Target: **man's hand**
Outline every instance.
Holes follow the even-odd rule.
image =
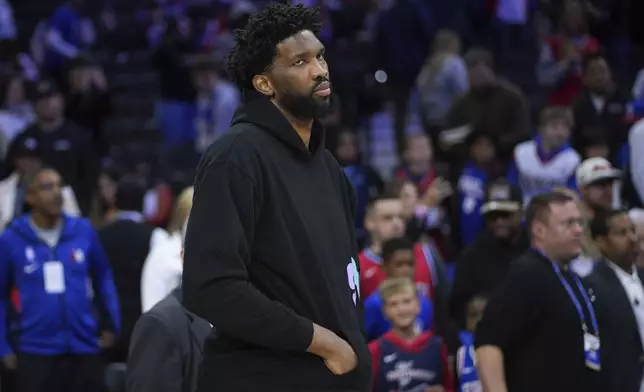
[[[324,363],[331,372],[337,375],[343,375],[354,369],[357,365],[357,356],[349,344],[338,337],[337,347],[334,353],[328,357],[324,359]]]
[[[114,344],[115,340],[115,338],[114,334],[108,331],[103,331],[100,336],[98,344],[101,349],[105,349],[110,347]]]
[[[445,390],[443,386],[431,386],[433,387],[429,387],[424,391],[427,392],[445,392]]]
[[[312,341],[307,351],[316,355],[324,359],[324,363],[331,372],[337,375],[342,375],[354,369],[357,365],[357,357],[351,346],[333,332],[316,324],[313,324],[313,336]]]
[[[11,370],[15,370],[17,365],[17,358],[15,354],[11,354],[7,355],[2,358],[2,362],[5,368]]]

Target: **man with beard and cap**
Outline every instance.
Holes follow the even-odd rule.
[[[231,123],[231,129],[215,141],[205,153],[197,169],[193,206],[186,235],[183,282],[184,304],[188,310],[205,319],[217,328],[204,344],[204,355],[197,391],[202,392],[215,390],[285,392],[370,392],[371,359],[363,332],[363,307],[360,295],[358,255],[354,230],[356,200],[353,188],[340,166],[324,146],[324,130],[319,120],[331,111],[331,86],[324,47],[317,36],[320,32],[319,11],[298,5],[271,4],[251,17],[245,28],[237,32],[235,45],[229,56],[226,70],[242,92],[243,101]]]
[[[523,196],[519,188],[506,180],[500,179],[489,184],[487,190],[486,201],[480,209],[485,221],[486,230],[479,234],[474,242],[464,250],[457,261],[452,289],[449,304],[450,315],[464,326],[465,309],[471,298],[480,293],[493,292],[508,270],[511,261],[515,259],[529,247],[527,236],[521,225]]]

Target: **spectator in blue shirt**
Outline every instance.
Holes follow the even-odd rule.
[[[381,267],[386,274],[388,279],[393,278],[408,278],[413,280],[415,271],[415,255],[412,243],[403,238],[395,238],[384,243],[382,249],[382,263]],[[383,302],[379,290],[369,297],[364,301],[365,313],[365,327],[369,341],[376,339],[383,335],[391,329],[391,325],[385,316],[383,310]],[[431,302],[426,296],[419,296],[419,299],[421,308],[419,316],[416,322],[416,328],[420,331],[432,330],[433,314],[433,307]]]
[[[47,69],[52,75],[58,84],[65,86],[65,76],[64,72],[67,61],[77,58],[81,53],[89,48],[95,39],[95,33],[94,28],[90,21],[83,16],[83,12],[84,0],[69,0],[55,10],[47,22],[47,30],[45,36],[46,47],[45,54],[45,65]]]
[[[96,233],[87,220],[62,214],[62,177],[53,169],[43,168],[28,181],[27,200],[33,211],[15,220],[0,237],[0,337],[0,357],[7,368],[15,368],[19,392],[77,392],[100,391],[105,387],[101,351],[112,344],[120,326],[119,307],[109,262],[100,244]],[[9,293],[11,289],[16,289],[19,297],[12,302],[18,317],[9,320],[7,309],[10,303]],[[106,320],[99,320],[99,315],[104,315]],[[11,335],[6,325],[11,325]],[[17,337],[13,342],[9,335]]]
[[[461,331],[459,335],[460,345],[456,355],[456,384],[458,387],[457,392],[481,391],[482,387],[478,376],[478,372],[476,366],[476,360],[474,342],[474,334],[477,325],[483,315],[488,299],[487,294],[477,294],[468,301],[465,317],[466,323],[466,329]]]
[[[484,227],[484,218],[479,210],[485,201],[487,185],[500,177],[502,167],[496,153],[496,139],[490,134],[476,131],[467,136],[465,143],[469,150],[469,159],[465,164],[460,174],[457,193],[459,206],[459,213],[458,220],[454,226],[459,228],[460,236],[460,245],[464,247],[472,243]]]

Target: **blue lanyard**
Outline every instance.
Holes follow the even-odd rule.
[[[542,256],[546,257],[551,264],[561,283],[567,292],[578,312],[582,325],[582,329],[584,332],[588,332],[584,313],[580,303],[573,291],[572,288],[563,275],[558,265],[548,258],[542,252],[537,250]],[[572,274],[572,277],[575,282],[580,293],[583,298],[591,319],[591,323],[593,331],[596,335],[599,335],[598,325],[592,304],[588,296],[579,279],[576,275]]]

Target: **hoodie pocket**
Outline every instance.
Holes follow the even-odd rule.
[[[372,376],[372,360],[370,352],[368,348],[367,342],[365,337],[361,331],[352,329],[343,329],[340,333],[340,337],[347,341],[357,355],[357,364],[355,368],[340,377],[355,378],[365,385],[369,384]]]

